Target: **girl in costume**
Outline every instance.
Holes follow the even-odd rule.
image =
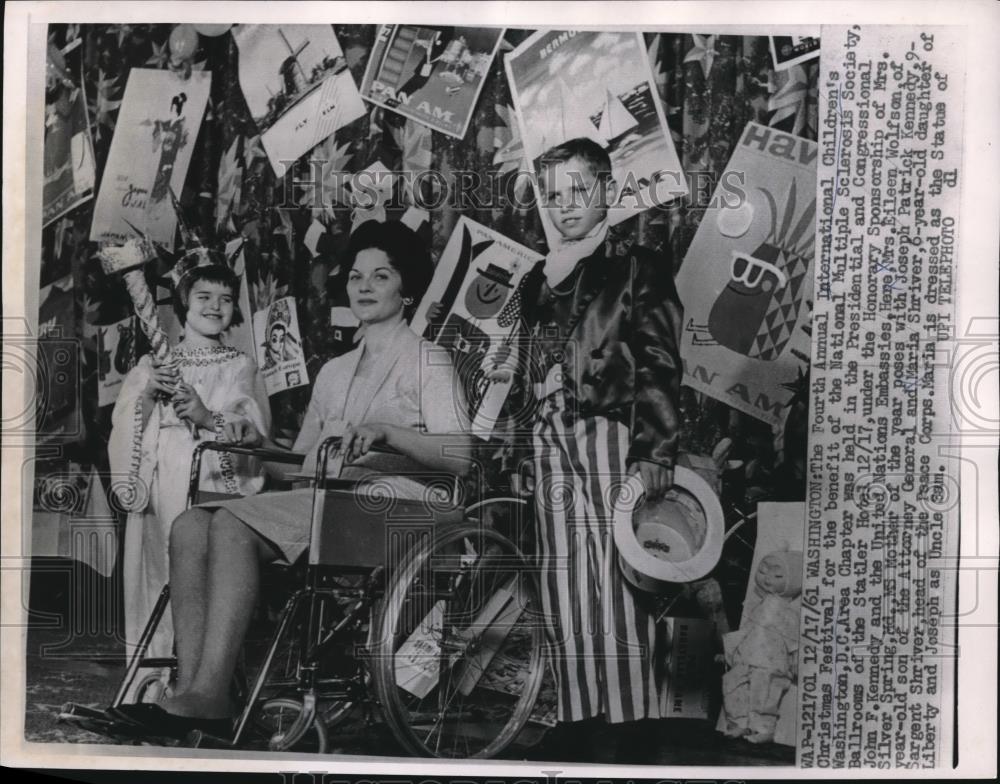
[[[124,565],[125,637],[129,646],[137,643],[169,575],[168,544],[171,522],[185,510],[193,452],[199,441],[236,438],[249,424],[262,433],[269,431],[269,404],[252,358],[222,342],[227,329],[243,321],[236,303],[239,280],[225,264],[198,248],[183,259],[193,261],[177,278],[174,307],[183,328],[183,338],[162,364],[146,354],[127,375],[115,403],[109,453],[114,489],[121,505],[129,511],[125,532]],[[200,488],[230,494],[255,494],[264,483],[259,467],[241,456],[209,452],[202,456]],[[161,623],[147,653],[151,657],[170,657],[174,635],[168,613]]]

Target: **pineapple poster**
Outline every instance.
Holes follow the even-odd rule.
[[[238,25],[232,29],[239,52],[239,81],[248,107],[260,134],[262,144],[276,176],[283,176],[286,168],[337,130],[365,114],[365,108],[331,24],[310,25]]]
[[[490,437],[513,380],[512,368],[519,360],[520,317],[518,287],[523,276],[542,256],[482,225],[461,216],[436,267],[434,277],[411,322],[411,328],[427,339],[448,349],[471,411],[473,432],[484,440]]]
[[[617,193],[608,215],[613,226],[649,208],[687,194],[687,187],[653,79],[648,55],[641,33],[633,32],[540,30],[529,37],[504,59],[526,155],[537,174],[542,153],[561,143],[576,138],[589,138],[602,146],[610,157]],[[551,246],[555,229],[542,209],[542,222]]]
[[[686,256],[676,281],[685,312],[681,346],[685,384],[777,427],[783,422],[790,385],[808,367],[811,347],[810,325],[813,282],[817,143],[751,122],[746,126]],[[742,194],[722,188],[734,181],[742,182]]]
[[[387,108],[455,138],[464,137],[481,91],[504,33],[502,28],[444,27],[427,27],[408,25],[381,25],[361,85],[362,96],[371,103]]]
[[[136,235],[132,226],[147,233],[152,240],[172,251],[177,221],[171,192],[181,194],[208,100],[211,83],[211,72],[196,71],[186,80],[169,70],[132,68],[130,72],[94,210],[90,240],[121,242]]]

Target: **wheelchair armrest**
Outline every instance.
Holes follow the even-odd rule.
[[[188,493],[188,507],[193,504],[198,493],[198,489],[201,473],[202,454],[206,451],[245,455],[267,462],[301,465],[306,456],[298,453],[212,441],[203,441],[196,446],[192,459]]]
[[[221,442],[203,442],[196,447],[196,451],[214,451],[245,455],[265,461],[292,464],[301,464],[305,458],[304,454],[257,447],[252,447]]]
[[[323,440],[319,447],[314,482],[316,487],[322,487],[324,483],[328,481],[328,466],[330,455],[340,448],[343,438],[339,436],[332,436]],[[456,504],[461,496],[462,476],[453,475],[452,502]],[[370,452],[394,455],[402,455],[403,453],[396,449],[382,445],[377,445],[370,448]]]

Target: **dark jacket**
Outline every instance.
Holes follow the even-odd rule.
[[[612,243],[606,242],[596,253],[578,263],[573,292],[558,300],[556,317],[565,340],[562,353],[563,379],[568,411],[577,417],[599,415],[628,425],[632,436],[627,461],[645,460],[673,468],[677,452],[679,424],[678,403],[682,370],[678,345],[683,313],[676,291],[670,261],[641,246],[623,247],[617,254]],[[521,286],[521,309],[527,331],[531,333],[545,304],[544,262],[540,262],[524,276]],[[514,435],[518,442],[505,457],[505,468],[512,469],[527,453],[530,437],[524,432]],[[522,384],[513,403],[518,410],[530,408],[523,398],[531,393],[531,384]],[[540,372],[528,373],[530,382],[540,381]]]

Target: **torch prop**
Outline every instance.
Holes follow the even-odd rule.
[[[110,275],[121,274],[132,302],[141,327],[150,344],[153,356],[160,361],[166,360],[171,350],[166,333],[161,326],[154,298],[147,283],[143,270],[144,265],[156,258],[156,249],[152,242],[132,227],[140,235],[129,239],[123,244],[102,243],[98,253],[104,273]],[[188,422],[193,437],[198,438],[195,424]]]

